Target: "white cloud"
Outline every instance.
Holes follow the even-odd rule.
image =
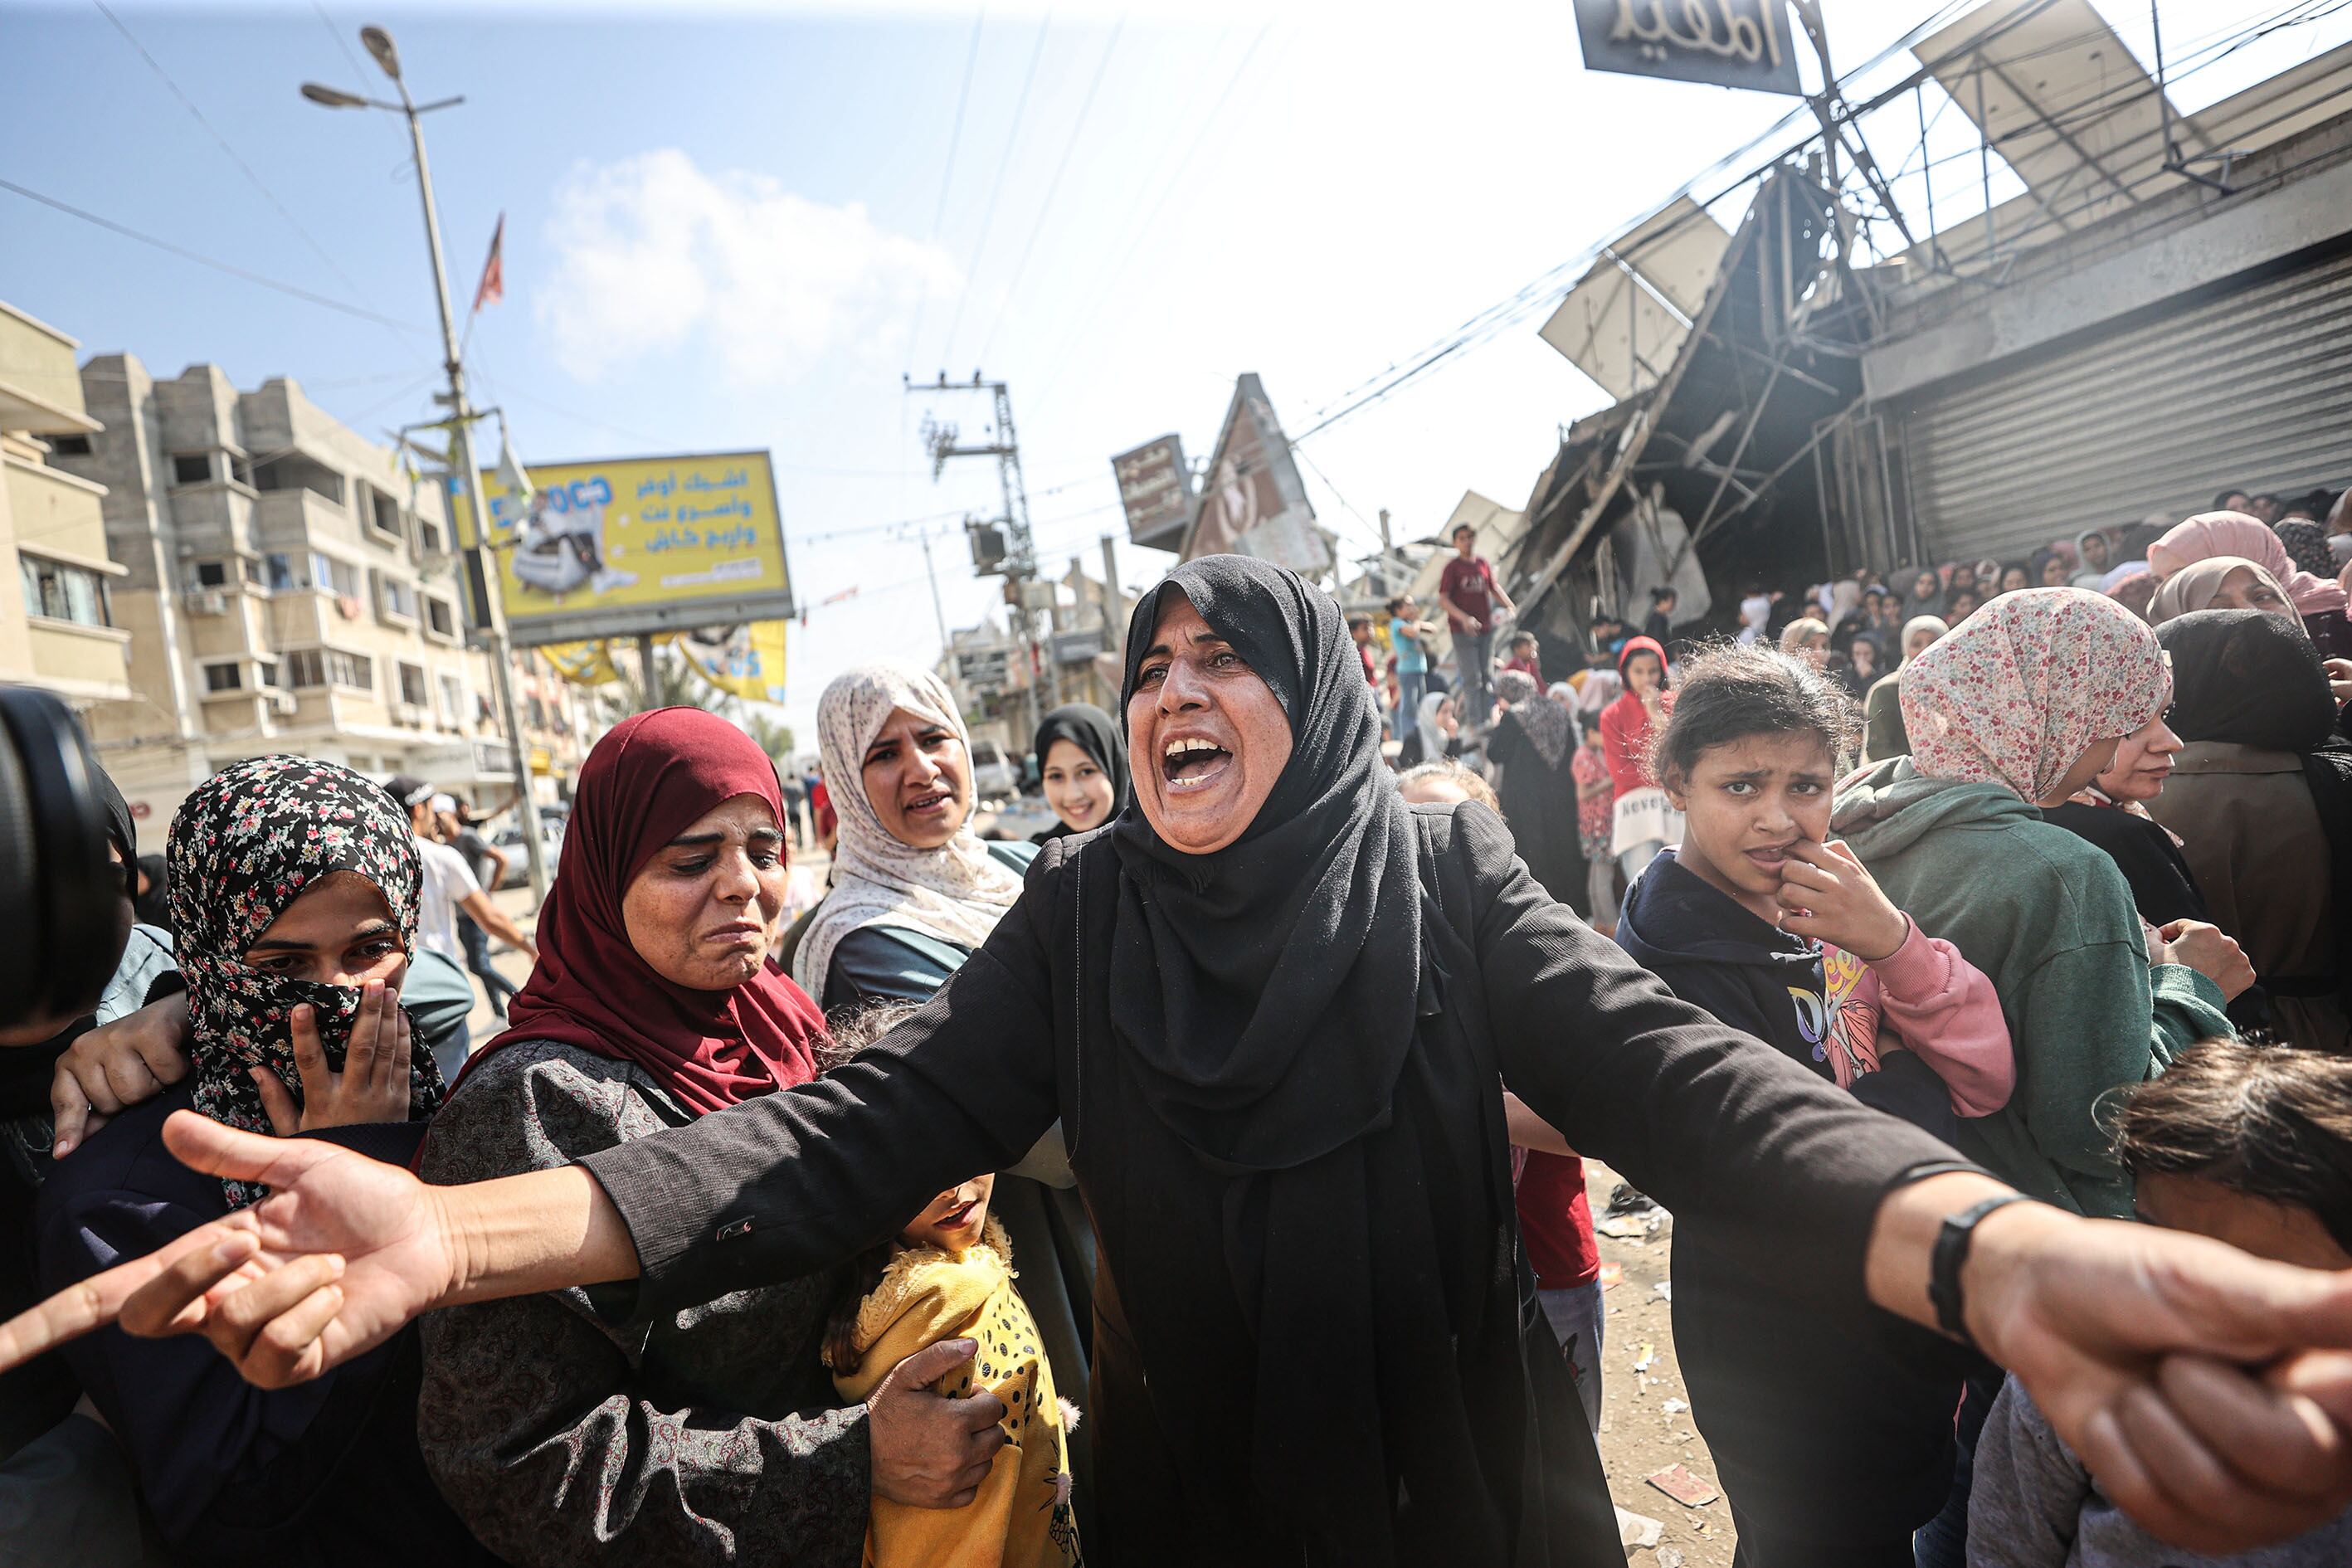
[[[881,353],[898,342],[920,298],[952,287],[958,271],[940,247],[881,229],[859,204],[830,207],[788,191],[770,176],[738,171],[707,174],[684,152],[656,151],[603,166],[581,165],[557,188],[548,231],[555,259],[550,282],[535,295],[534,310],[560,363],[582,380],[594,380],[646,354],[691,349],[716,356],[731,382],[757,384],[792,380],[833,350]]]

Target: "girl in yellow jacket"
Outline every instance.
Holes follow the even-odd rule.
[[[988,1215],[993,1176],[982,1176],[940,1194],[896,1239],[858,1260],[856,1287],[835,1310],[826,1338],[825,1357],[842,1397],[862,1402],[887,1373],[905,1358],[944,1340],[968,1337],[979,1345],[971,1361],[939,1387],[953,1396],[985,1388],[1003,1404],[1006,1437],[973,1501],[961,1510],[928,1510],[874,1497],[864,1563],[872,1568],[1079,1568],[1080,1561],[1065,1436],[1078,1420],[1076,1408],[1058,1399],[1035,1324],[1013,1285],[1011,1251],[1001,1225]]]

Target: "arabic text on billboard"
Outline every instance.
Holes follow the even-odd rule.
[[[1573,0],[1586,68],[1795,95],[1802,94],[1787,16],[1787,0]]]
[[[765,451],[724,454],[531,465],[528,497],[504,484],[494,470],[483,473],[501,596],[518,644],[782,617],[793,612],[771,462]],[[455,505],[464,531],[470,522],[460,496]]]
[[[1181,437],[1171,434],[1113,458],[1112,462],[1132,541],[1138,544],[1166,548],[1178,542],[1192,515],[1193,500],[1190,474],[1185,463]]]
[[[1314,514],[1294,458],[1257,375],[1249,373],[1241,377],[1202,491],[1194,521],[1181,554],[1186,561],[1214,553],[1240,553],[1267,560],[1308,576],[1329,570],[1333,561],[1324,535],[1313,526]]]

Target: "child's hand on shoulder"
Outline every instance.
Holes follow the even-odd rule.
[[[1862,863],[1842,841],[1817,842],[1800,839],[1790,849],[1781,870],[1782,885],[1776,898],[1784,912],[1780,924],[1786,931],[1841,947],[1871,964],[1892,957],[1909,937],[1909,920],[1894,906]]]

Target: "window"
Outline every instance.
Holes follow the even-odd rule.
[[[269,659],[256,659],[260,685],[266,689],[278,689],[283,688],[280,662]]]
[[[175,484],[198,484],[209,481],[213,477],[210,458],[208,453],[174,454],[172,460]]]
[[[402,618],[413,623],[417,617],[416,595],[413,585],[387,576],[379,576],[378,581],[379,608],[383,616]]]
[[[318,648],[305,648],[289,651],[285,657],[287,682],[293,689],[310,689],[322,687],[326,684],[325,661],[322,650]]]
[[[27,616],[104,627],[111,624],[104,576],[89,568],[54,561],[27,553],[19,553],[20,574]]]
[[[351,564],[323,552],[313,551],[310,555],[310,586],[341,597],[357,598],[361,593],[359,570]]]
[[[53,453],[58,456],[86,457],[91,455],[92,447],[89,438],[82,435],[65,435],[49,437],[48,442]]]
[[[256,489],[263,492],[305,489],[341,506],[344,500],[344,480],[341,473],[316,460],[298,453],[283,455],[250,466],[249,481]]]
[[[443,533],[438,522],[420,515],[415,519],[421,550],[429,554],[436,554],[444,552]]]
[[[454,607],[448,601],[436,597],[423,596],[422,603],[426,626],[433,635],[443,638],[454,640],[457,635],[457,624]]]
[[[265,582],[263,563],[248,557],[239,557],[241,573],[246,582],[257,585],[262,585]]]
[[[229,469],[232,479],[236,482],[248,488],[254,488],[254,470],[250,458],[231,453],[228,458]]]
[[[205,560],[194,563],[194,581],[197,588],[222,588],[228,584],[227,563],[216,560]]]
[[[429,704],[426,672],[423,667],[402,661],[397,664],[401,700],[411,706],[422,709]]]
[[[281,552],[268,552],[264,559],[266,584],[272,592],[288,591],[305,585],[298,578],[289,555]]]
[[[390,495],[371,486],[362,487],[361,511],[362,520],[377,531],[395,540],[404,537],[398,505]]]
[[[364,691],[373,691],[373,660],[365,656],[331,648],[324,651],[327,671],[332,684]]]
[[[244,689],[243,672],[240,666],[233,661],[205,665],[204,669],[207,691],[215,693],[238,691]]]
[[[439,676],[440,713],[444,727],[454,730],[463,728],[466,708],[464,684],[458,677],[446,673]]]

